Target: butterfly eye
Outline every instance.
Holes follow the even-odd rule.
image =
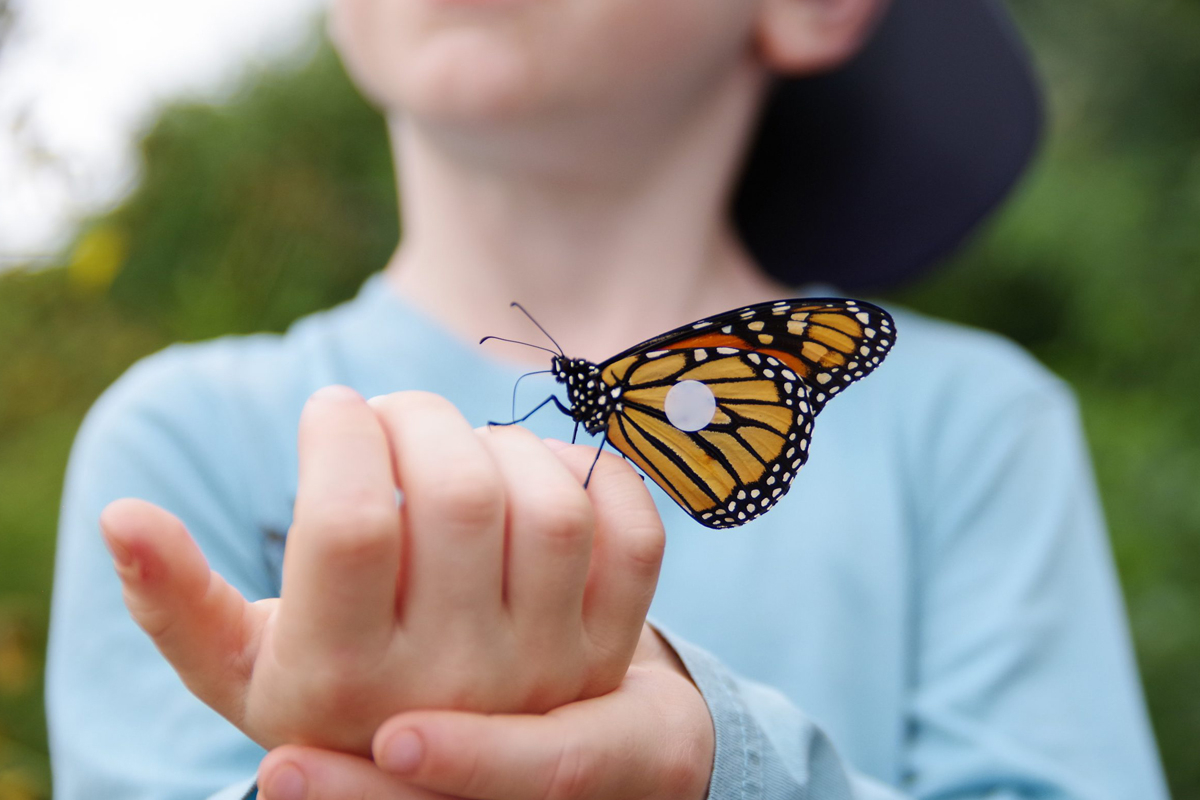
[[[695,380],[683,380],[673,385],[665,397],[664,412],[672,425],[681,431],[694,432],[704,429],[711,423],[715,415],[717,406],[716,399],[712,391],[705,384]]]

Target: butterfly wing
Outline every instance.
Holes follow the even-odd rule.
[[[622,389],[606,430],[608,441],[635,463],[701,524],[714,528],[736,527],[764,513],[782,497],[807,458],[814,411],[809,399],[809,388],[794,370],[773,355],[725,347],[692,347],[633,354],[607,363],[601,380]],[[699,411],[702,419],[676,424]],[[694,392],[674,392],[687,381]]]
[[[871,373],[891,350],[895,340],[894,320],[886,310],[865,301],[828,298],[801,298],[753,305],[731,311],[678,328],[634,347],[605,362],[601,368],[621,362],[629,357],[665,349],[728,348],[757,352],[777,358],[809,385],[809,401],[816,415],[833,396],[850,384]]]
[[[674,330],[625,351],[600,365],[602,382],[621,396],[606,429],[608,441],[633,461],[701,524],[715,528],[736,527],[764,513],[784,495],[807,458],[813,419],[834,395],[874,370],[890,350],[896,337],[893,319],[885,310],[866,302],[844,299],[806,298],[753,305],[711,317]],[[705,407],[697,409],[694,391],[684,412],[703,411],[701,424],[680,422],[672,407],[672,390],[686,381],[702,385],[711,395],[711,420]]]

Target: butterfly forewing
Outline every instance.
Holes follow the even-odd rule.
[[[695,350],[718,349],[752,350],[779,360],[806,382],[811,390],[809,400],[815,415],[833,397],[848,385],[872,372],[891,349],[895,339],[894,322],[887,312],[873,304],[852,300],[816,298],[779,301],[736,309],[671,331],[621,354],[602,365],[609,383],[619,380],[632,364],[640,361],[648,353],[663,350]]]
[[[668,347],[630,354],[606,363],[600,377],[610,387],[621,387],[619,402],[608,422],[607,440],[633,461],[699,522],[713,528],[736,527],[762,514],[783,496],[795,475],[806,460],[814,413],[809,388],[794,368],[773,353],[724,346]],[[676,394],[685,383],[692,391]]]

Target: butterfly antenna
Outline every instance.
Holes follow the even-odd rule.
[[[542,371],[537,371],[526,373],[521,376],[516,380],[512,394],[512,419],[516,419],[515,410],[515,404],[518,388],[521,381],[525,378],[533,375],[550,373],[553,370],[540,370]]]
[[[565,358],[565,354],[561,347],[537,320],[519,303],[514,301],[509,305],[518,309],[530,319],[533,323],[554,345],[557,349],[559,355]]]
[[[545,351],[554,355],[562,355],[561,352],[557,352],[541,346],[516,340],[495,336],[484,336],[479,342],[480,345],[489,340],[496,340],[521,345],[526,346]]]

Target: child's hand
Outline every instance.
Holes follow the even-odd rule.
[[[615,455],[601,458],[587,494],[580,486],[595,450],[556,444],[557,453],[531,433],[518,427],[474,431],[447,401],[425,393],[399,393],[367,403],[351,390],[335,387],[316,393],[303,412],[300,428],[300,474],[294,519],[285,554],[282,598],[249,603],[210,568],[180,522],[157,507],[129,499],[107,507],[101,523],[123,580],[127,606],[192,691],[264,747],[301,743],[366,754],[379,723],[402,710],[439,708],[487,712],[540,712],[612,690],[621,682],[632,657],[655,586],[664,539],[659,517],[640,478]],[[403,505],[397,509],[395,485],[403,490]]]
[[[269,754],[259,768],[260,796],[270,800],[345,800],[356,797],[374,800],[527,800],[531,798],[559,798],[563,800],[700,800],[707,796],[714,761],[715,730],[705,701],[673,651],[647,625],[635,659],[621,685],[611,693],[565,706],[543,715],[486,715],[457,712],[418,711],[400,715],[386,722],[375,737],[375,761],[312,747],[283,746]]]

